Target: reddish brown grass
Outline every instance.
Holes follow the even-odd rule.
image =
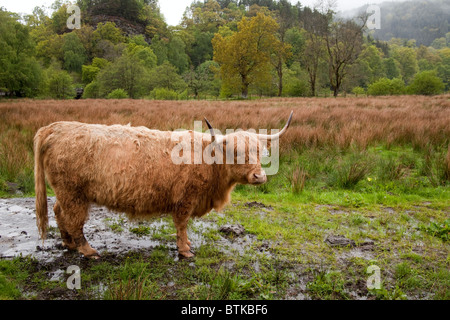
[[[287,98],[247,101],[162,101],[140,100],[87,100],[69,101],[47,100],[18,100],[0,103],[0,159],[6,159],[2,165],[25,161],[29,165],[33,161],[25,155],[26,150],[30,151],[34,134],[41,127],[56,121],[69,120],[89,123],[120,124],[130,123],[134,126],[145,126],[152,129],[171,130],[180,128],[193,129],[195,120],[200,121],[205,117],[209,119],[213,126],[225,133],[225,129],[279,129],[285,124],[291,110],[294,110],[294,119],[281,145],[282,151],[287,149],[332,146],[344,148],[354,145],[364,148],[370,145],[382,143],[388,145],[407,144],[422,150],[430,146],[447,146],[450,139],[450,95],[442,95],[433,97],[417,96],[408,96],[365,98]]]

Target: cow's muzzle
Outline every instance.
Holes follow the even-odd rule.
[[[249,178],[249,183],[254,185],[258,185],[263,184],[267,182],[267,178],[266,174],[264,170],[260,170],[262,171],[258,174],[259,173],[252,173]]]

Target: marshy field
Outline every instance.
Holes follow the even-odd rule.
[[[323,98],[287,98],[241,101],[82,100],[75,101],[37,100],[0,100],[0,298],[5,299],[269,299],[450,299],[450,95],[422,96]],[[175,231],[171,217],[163,217],[144,222],[129,222],[125,216],[94,206],[85,228],[86,238],[103,257],[99,260],[89,260],[60,248],[60,235],[50,209],[50,238],[43,243],[38,238],[34,211],[33,136],[40,127],[62,120],[92,123],[133,125],[161,130],[194,129],[194,121],[202,121],[205,116],[214,127],[224,133],[226,129],[282,129],[292,109],[295,113],[291,126],[280,142],[280,169],[262,186],[239,186],[233,191],[231,203],[221,212],[213,212],[190,223],[189,233],[196,255],[192,260],[177,257]],[[68,267],[74,265],[80,268],[81,284],[79,289],[68,289]],[[50,207],[55,195],[48,189]]]

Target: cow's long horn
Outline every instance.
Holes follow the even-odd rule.
[[[211,135],[212,142],[215,142],[216,140],[216,139],[215,135],[214,130],[209,122],[206,118],[205,116],[204,119],[210,131]]]
[[[293,111],[291,111],[289,118],[285,126],[279,133],[272,135],[268,135],[258,134],[258,138],[262,140],[272,140],[279,139],[286,131],[290,125],[293,115]]]

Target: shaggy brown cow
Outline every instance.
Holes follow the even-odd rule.
[[[42,239],[46,238],[48,223],[48,216],[45,177],[55,193],[57,200],[54,206],[55,217],[60,231],[64,246],[69,249],[76,249],[86,257],[99,258],[98,253],[87,242],[83,233],[83,227],[88,217],[89,204],[94,203],[107,207],[112,210],[126,213],[129,218],[136,219],[148,218],[161,214],[172,214],[177,233],[177,245],[179,254],[188,257],[193,256],[187,236],[187,224],[190,217],[201,217],[213,209],[219,210],[229,201],[231,192],[236,184],[261,184],[267,182],[266,174],[261,167],[259,154],[262,149],[262,142],[278,139],[287,129],[292,118],[292,114],[283,130],[275,135],[260,135],[242,131],[217,137],[207,121],[212,134],[189,131],[177,132],[163,132],[142,127],[93,125],[74,122],[56,122],[39,130],[34,138],[36,205],[37,224]],[[193,148],[202,151],[209,147],[213,147],[211,155],[224,160],[222,163],[202,164],[173,163],[173,150],[180,146],[180,138],[190,142]],[[233,152],[237,153],[237,143],[230,142],[245,137],[245,164],[230,163],[225,160],[227,150],[226,145],[235,145]],[[257,153],[257,160],[253,164],[249,160],[252,153]],[[181,156],[194,158],[195,151]]]

